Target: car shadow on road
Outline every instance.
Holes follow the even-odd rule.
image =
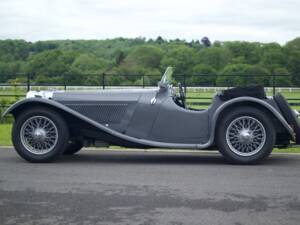
[[[64,156],[59,159],[60,162],[69,163],[67,162],[74,163],[86,163],[84,162],[93,163],[107,163],[130,164],[222,164],[226,163],[222,156],[218,155],[182,155],[184,154],[178,155],[176,154],[174,155],[171,153],[167,155],[155,154],[142,154],[138,153],[132,154],[126,154],[122,153],[116,154],[101,154],[100,152],[96,154],[87,154],[81,153],[71,156]]]
[[[179,165],[188,164],[229,164],[220,154],[216,153],[178,153],[169,153],[131,152],[87,152],[83,151],[74,155],[68,156],[62,156],[59,160],[59,162],[68,163],[106,163],[129,164],[181,164]],[[284,155],[273,155],[257,165],[269,165],[282,164],[299,163],[299,158],[295,159],[292,157]]]

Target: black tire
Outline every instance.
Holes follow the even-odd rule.
[[[300,144],[300,126],[298,120],[296,116],[293,112],[289,104],[283,96],[279,93],[277,93],[274,97],[274,99],[284,117],[289,125],[292,126],[293,129],[296,135],[296,143],[299,144]]]
[[[70,142],[69,142],[64,152],[62,153],[65,155],[72,155],[78,152],[82,149],[83,145],[84,144],[80,141],[76,141],[78,140]]]
[[[54,160],[58,158],[65,149],[67,145],[69,137],[69,131],[66,123],[62,116],[54,110],[44,107],[39,106],[34,108],[28,109],[17,116],[14,123],[12,131],[12,140],[15,148],[18,154],[24,159],[30,162],[49,162]],[[53,123],[56,128],[55,130],[56,136],[55,142],[50,149],[49,147],[49,152],[41,153],[34,153],[31,151],[40,151],[33,148],[30,151],[28,145],[26,146],[24,139],[22,135],[23,126],[25,126],[27,121],[33,118],[38,118],[45,118]]]
[[[240,164],[252,164],[256,163],[265,158],[270,154],[273,148],[276,138],[276,134],[273,123],[267,114],[263,111],[253,107],[246,107],[242,107],[234,108],[228,113],[222,117],[217,128],[216,137],[217,145],[221,154],[231,163]],[[259,146],[254,146],[252,151],[244,152],[246,149],[243,145],[237,146],[237,150],[233,145],[235,140],[231,142],[230,137],[235,136],[235,134],[231,133],[231,128],[236,129],[241,131],[241,127],[235,126],[235,121],[242,121],[243,119],[247,121],[251,121],[259,127],[261,132],[262,136],[266,137],[261,139]],[[243,132],[237,132],[238,134],[236,140],[241,140],[246,137],[239,135]],[[252,138],[254,133],[247,130],[247,134],[246,138],[248,138],[250,133]],[[253,139],[246,139],[246,141],[253,140]]]

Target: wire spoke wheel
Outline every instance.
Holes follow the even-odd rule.
[[[263,147],[266,141],[266,132],[264,127],[261,122],[254,118],[249,116],[243,116],[235,119],[230,123],[226,130],[226,141],[231,151],[240,156],[250,156],[254,155],[260,151]]]
[[[20,130],[20,135],[21,141],[26,150],[33,154],[42,155],[51,152],[56,145],[58,141],[58,130],[54,122],[50,119],[46,117],[42,116],[33,116],[26,120],[22,126]]]

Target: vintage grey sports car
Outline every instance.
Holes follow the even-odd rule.
[[[12,138],[14,146],[19,155],[30,162],[47,162],[55,159],[62,154],[73,154],[77,152],[85,145],[105,146],[112,145],[140,148],[198,149],[218,149],[225,158],[231,162],[242,164],[255,163],[267,157],[271,152],[274,146],[286,147],[292,142],[300,143],[300,132],[296,112],[291,109],[285,99],[279,93],[273,97],[266,97],[263,87],[233,88],[215,95],[209,108],[200,110],[186,108],[184,88],[179,84],[179,96],[171,84],[172,76],[172,68],[168,68],[159,83],[158,88],[153,89],[115,90],[107,90],[91,92],[32,91],[27,94],[27,98],[12,105],[4,114],[13,114],[15,120],[12,133]]]

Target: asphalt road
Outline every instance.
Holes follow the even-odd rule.
[[[112,224],[144,225],[151,224],[170,224],[175,225],[186,224],[190,225],[197,224],[211,225],[218,224],[244,225],[265,224],[276,225],[293,224],[300,225],[300,155],[273,155],[263,164],[252,166],[239,166],[225,164],[223,160],[218,154],[198,153],[109,152],[105,151],[100,152],[83,150],[79,154],[72,156],[65,156],[55,163],[45,164],[31,164],[24,161],[12,150],[0,149],[0,224],[75,224],[101,224],[105,225]]]

